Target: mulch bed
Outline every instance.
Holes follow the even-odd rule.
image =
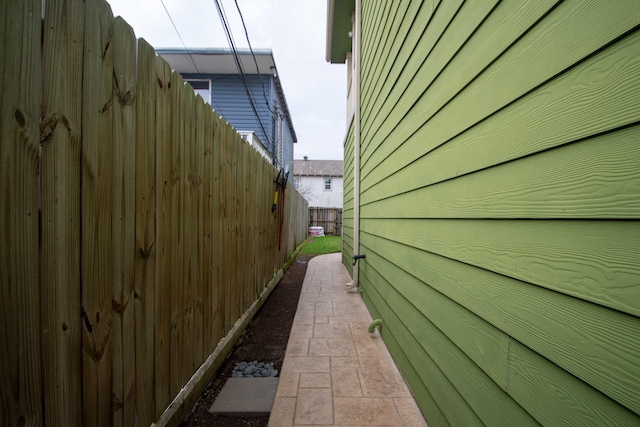
[[[280,371],[284,357],[285,351],[297,306],[308,262],[314,256],[308,255],[298,255],[285,273],[283,277],[242,335],[234,349],[213,378],[185,421],[180,426],[185,427],[209,427],[213,426],[228,427],[267,427],[269,416],[251,417],[230,417],[210,414],[208,410],[231,374],[234,366],[239,362],[257,360],[263,362],[275,362],[275,369]]]

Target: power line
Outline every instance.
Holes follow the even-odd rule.
[[[219,0],[213,0],[216,6],[228,42],[240,77],[251,105],[265,137],[272,147],[272,153],[274,158],[273,163],[277,164],[275,143],[267,132],[254,101],[251,95],[242,64],[228,22],[224,9]]]
[[[190,60],[194,66],[198,74],[202,74],[199,69],[191,53],[187,47],[183,39],[180,34],[180,33],[167,8],[163,0],[160,1],[176,33],[181,41],[184,48],[188,55]],[[219,106],[214,102],[213,98],[210,93],[209,100],[213,104],[221,114],[222,112]]]
[[[237,9],[239,14],[244,31],[248,45],[250,51],[254,61],[256,67],[256,71],[258,75],[262,88],[264,97],[267,105],[270,111],[274,113],[270,106],[263,80],[262,81],[261,75],[255,54],[254,53],[250,41],[248,33],[242,13],[237,0],[234,0]]]

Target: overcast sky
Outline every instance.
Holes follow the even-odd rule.
[[[299,159],[306,155],[311,159],[343,159],[343,139],[346,133],[345,113],[346,101],[346,67],[342,64],[330,64],[326,62],[326,26],[327,0],[237,0],[243,15],[253,49],[268,48],[272,50],[292,118],[298,141],[294,146],[294,158]],[[229,47],[213,0],[163,0],[187,47]],[[120,15],[133,27],[137,37],[142,37],[155,47],[184,47],[166,13],[160,0],[107,0],[115,16]],[[237,47],[248,47],[234,0],[222,0]]]

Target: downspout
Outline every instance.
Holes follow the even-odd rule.
[[[360,76],[361,54],[361,0],[355,0],[355,9],[353,43],[353,48],[354,74],[353,78],[355,103],[354,116],[354,222],[353,229],[354,235],[353,248],[354,263],[353,268],[352,281],[346,285],[347,289],[351,289],[358,286],[359,278],[359,265],[356,258],[360,253],[359,233],[360,225],[360,147],[361,143],[360,106]]]

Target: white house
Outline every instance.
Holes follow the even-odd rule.
[[[293,165],[293,181],[295,187],[298,191],[308,202],[310,207],[343,208],[343,166],[344,162],[341,160],[310,160],[305,156],[304,160],[294,160]]]

